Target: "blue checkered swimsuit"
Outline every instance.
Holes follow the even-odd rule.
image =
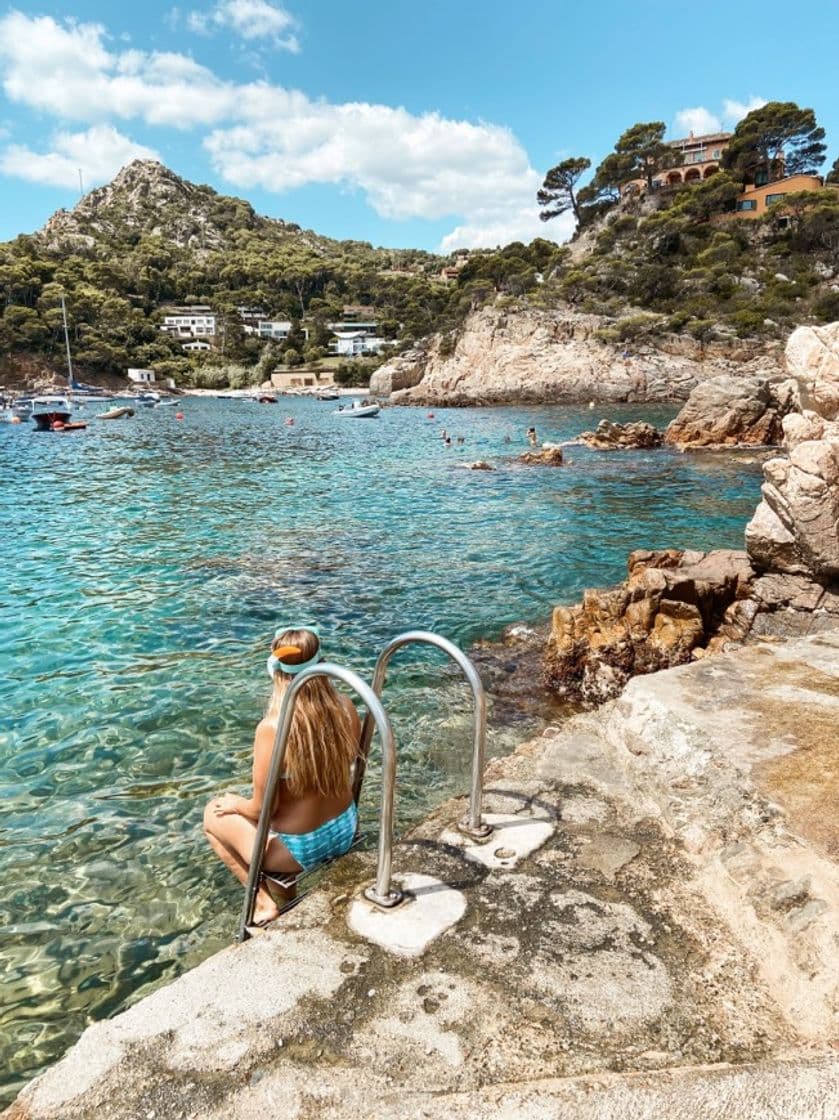
[[[346,853],[350,848],[355,837],[358,823],[357,808],[355,802],[351,802],[349,806],[340,814],[307,833],[299,834],[292,834],[276,831],[269,831],[269,838],[276,837],[281,840],[297,863],[306,871],[310,870],[326,860]]]

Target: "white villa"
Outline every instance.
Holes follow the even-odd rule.
[[[374,309],[369,306],[344,306],[343,320],[326,324],[333,336],[329,344],[329,352],[334,355],[350,357],[379,353],[390,344],[378,334],[378,325],[373,317]],[[209,305],[165,307],[160,330],[182,341],[182,349],[189,352],[210,351],[223,330],[216,314]],[[242,306],[236,309],[244,333],[252,337],[284,343],[292,334],[294,327],[292,320],[275,320],[268,318],[263,308]],[[308,343],[310,335],[309,327],[298,327],[299,332]]]
[[[285,341],[292,332],[292,321],[259,319],[255,324],[245,324],[244,329],[245,333],[263,338],[279,341]],[[300,331],[308,342],[309,329],[300,327]]]
[[[168,313],[164,315],[160,330],[180,338],[209,337],[216,337],[216,316],[208,305],[196,305],[189,307],[168,308]]]

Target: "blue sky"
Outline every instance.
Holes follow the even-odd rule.
[[[54,210],[78,200],[80,168],[86,189],[110,179],[122,164],[137,156],[159,158],[180,175],[248,199],[259,210],[335,237],[441,250],[550,236],[561,241],[571,232],[566,218],[540,224],[534,196],[546,169],[569,154],[601,160],[623,129],[639,120],[664,119],[672,135],[731,126],[748,108],[765,100],[791,100],[814,108],[829,137],[829,166],[839,153],[839,113],[834,79],[839,48],[839,4],[834,0],[745,0],[684,4],[645,0],[601,0],[597,5],[538,0],[342,0],[149,0],[125,7],[95,0],[57,0],[0,7],[0,240],[39,228]]]

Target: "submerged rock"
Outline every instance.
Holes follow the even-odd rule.
[[[712,447],[780,445],[783,436],[782,419],[797,407],[797,384],[791,380],[771,384],[766,378],[721,376],[697,385],[678,415],[666,429],[664,442],[683,450]]]
[[[643,421],[621,424],[604,419],[599,422],[595,431],[583,431],[577,441],[595,450],[632,449],[647,449],[661,447],[663,436],[653,425]]]

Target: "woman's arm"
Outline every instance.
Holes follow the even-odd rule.
[[[263,719],[258,726],[255,734],[252,773],[252,798],[245,798],[235,794],[225,794],[214,803],[215,814],[219,816],[234,813],[258,822],[261,810],[274,742],[276,728]]]

